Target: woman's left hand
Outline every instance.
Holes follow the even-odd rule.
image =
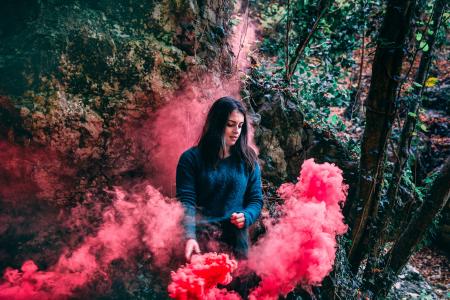
[[[244,227],[245,223],[245,217],[243,213],[234,213],[231,215],[230,222],[233,224],[238,228],[240,229]]]

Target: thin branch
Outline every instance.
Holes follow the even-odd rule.
[[[358,106],[359,100],[360,102],[361,86],[364,63],[365,53],[365,37],[366,23],[364,18],[364,22],[362,30],[362,37],[361,54],[359,74],[357,86],[353,107],[351,111],[350,119],[352,119],[354,113]],[[364,17],[365,2],[363,0],[361,8],[363,17]]]
[[[238,52],[236,56],[235,63],[235,68],[233,69],[237,70],[240,52],[243,47],[243,43],[245,40],[248,28],[249,22],[249,2],[251,1],[248,1],[246,6],[245,15],[245,24],[241,33],[239,44],[239,48]]]
[[[300,57],[304,51],[309,42],[316,30],[321,19],[325,13],[327,9],[325,8],[324,8],[319,15],[316,20],[307,37],[304,42],[299,44],[296,49],[293,59],[289,65],[289,71],[286,75],[287,82],[288,80],[289,82],[298,64]]]
[[[396,99],[399,99],[401,92],[402,88],[404,84],[408,79],[413,66],[417,55],[420,50],[422,50],[422,47],[421,49],[420,46],[415,50],[413,57],[411,61],[407,72],[403,79],[400,83],[397,92]],[[419,42],[423,40],[424,38],[428,29],[430,23],[432,19],[432,15],[430,15],[428,19],[427,23],[422,33],[422,37],[420,41]],[[436,4],[435,2],[433,5],[433,11]]]
[[[289,35],[291,27],[290,8],[290,0],[287,0],[287,20],[286,27],[285,46],[285,71],[287,75],[289,72]]]

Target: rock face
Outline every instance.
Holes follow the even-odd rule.
[[[264,174],[271,181],[277,184],[289,178],[294,178],[298,176],[301,162],[305,159],[306,145],[311,143],[311,134],[308,134],[303,127],[303,116],[300,110],[296,107],[295,103],[287,99],[281,94],[271,95],[267,94],[253,102],[252,108],[260,120],[259,125],[255,133],[255,140],[260,149],[260,157],[263,162]]]
[[[154,1],[130,0],[108,1],[8,1],[1,4],[0,21],[0,56],[2,63],[0,67],[0,94],[11,96],[23,96],[26,91],[45,92],[54,79],[74,93],[100,95],[109,94],[138,86],[145,90],[151,88],[149,81],[158,75],[168,87],[176,83],[176,77],[192,63],[207,65],[222,55],[223,42],[228,26],[230,6],[227,1],[220,0],[210,1]]]
[[[247,105],[255,115],[255,139],[260,151],[260,157],[262,161],[265,178],[277,185],[287,180],[292,181],[298,177],[301,165],[305,159],[314,158],[320,163],[325,162],[334,163],[343,170],[346,182],[353,181],[357,170],[356,161],[346,147],[339,142],[338,138],[327,132],[320,132],[316,129],[309,126],[305,120],[302,110],[295,96],[278,91],[268,84],[263,85],[264,79],[260,79],[258,74],[252,74],[253,77],[248,80],[246,90],[248,94],[245,99],[249,99]]]
[[[209,70],[231,68],[231,56],[226,40],[233,3],[223,0],[195,1],[118,0],[58,1],[19,0],[1,2],[0,8],[0,140],[8,142],[1,147],[37,147],[46,152],[55,152],[61,163],[73,170],[71,181],[73,194],[61,193],[61,202],[77,201],[81,191],[85,191],[92,187],[115,184],[122,177],[138,174],[146,158],[127,136],[125,124],[131,120],[136,123],[165,101],[167,93],[179,86],[181,75],[186,72],[200,73]],[[55,164],[53,171],[48,165],[43,172],[58,174],[59,164]],[[10,167],[0,167],[3,172],[14,172]],[[17,162],[26,164],[28,160],[22,159]],[[0,192],[0,199],[6,196]]]
[[[65,248],[74,248],[87,236],[91,236],[99,226],[103,210],[113,199],[104,189],[126,183],[133,184],[133,179],[145,180],[145,167],[152,163],[147,154],[135,141],[135,128],[151,121],[148,116],[165,102],[170,92],[181,86],[182,76],[187,73],[193,76],[216,70],[231,70],[231,53],[227,40],[233,2],[224,0],[193,1],[189,0],[69,0],[65,1],[49,0],[7,0],[0,3],[0,270],[8,266],[16,266],[28,259],[34,259],[39,266],[44,268],[55,264]],[[122,270],[132,270],[130,290],[121,285],[112,285],[111,298],[130,299],[134,288],[144,295],[132,299],[161,299],[156,290],[164,291],[165,287],[152,288],[159,283],[160,274],[154,277],[148,269],[148,264],[144,262],[145,276],[117,261],[117,280],[127,280]],[[88,299],[93,295],[80,298]]]

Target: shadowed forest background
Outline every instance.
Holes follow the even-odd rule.
[[[302,162],[312,157],[319,163],[330,162],[342,169],[349,196],[342,207],[348,232],[338,238],[333,271],[318,285],[300,284],[282,299],[448,299],[450,292],[449,250],[450,246],[450,136],[449,132],[450,90],[449,6],[446,0],[376,0],[303,0],[257,1],[207,0],[132,0],[104,1],[8,0],[0,2],[0,273],[19,268],[31,259],[39,270],[59,273],[61,262],[85,244],[96,263],[91,275],[69,292],[72,299],[168,299],[167,284],[171,269],[176,268],[180,248],[172,243],[181,233],[169,226],[163,228],[156,222],[178,217],[174,197],[175,166],[180,154],[196,142],[208,108],[215,99],[228,95],[242,99],[248,109],[263,175],[264,207],[260,220],[250,228],[254,244],[266,233],[266,221],[276,222],[281,216],[279,206],[282,201],[276,191],[283,182],[296,182]],[[5,275],[0,281],[0,294],[14,280]],[[122,250],[115,257],[108,248],[111,243]],[[164,237],[162,246],[154,238],[156,232]],[[127,228],[134,234],[120,235]],[[105,224],[112,230],[104,234]]]

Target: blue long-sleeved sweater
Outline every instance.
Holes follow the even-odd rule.
[[[230,220],[231,214],[235,212],[243,212],[245,217],[245,226],[242,230],[246,233],[249,226],[255,222],[259,215],[263,204],[262,195],[261,172],[258,163],[255,163],[255,169],[251,172],[246,169],[244,161],[239,161],[232,155],[219,161],[216,168],[207,167],[201,156],[200,151],[197,147],[192,147],[183,153],[179,160],[176,173],[176,196],[182,203],[185,209],[185,216],[184,223],[186,234],[186,238],[196,238],[196,223],[226,222]]]

